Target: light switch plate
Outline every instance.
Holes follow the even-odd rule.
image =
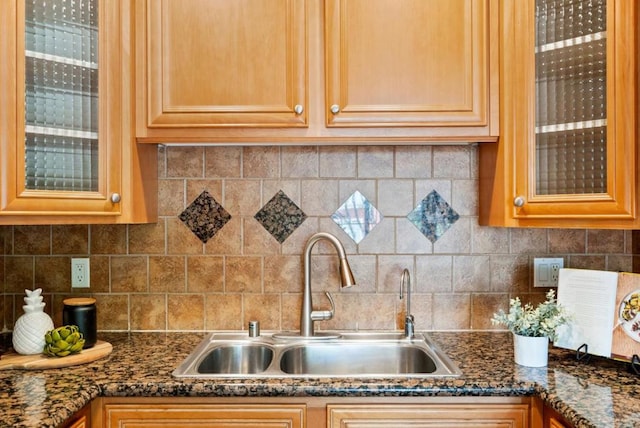
[[[558,287],[558,282],[559,270],[564,267],[564,258],[534,258],[534,287]]]

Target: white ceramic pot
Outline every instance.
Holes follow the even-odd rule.
[[[548,355],[549,341],[548,337],[531,337],[514,334],[514,357],[517,364],[530,367],[543,367],[547,365],[548,361]]]

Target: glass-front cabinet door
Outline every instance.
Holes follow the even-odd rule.
[[[121,127],[119,97],[122,90],[119,69],[120,24],[119,1],[99,0],[5,0],[0,7],[2,38],[0,49],[3,59],[0,74],[0,83],[2,87],[1,142],[0,215],[52,215],[82,213],[116,215],[120,213],[121,157]]]
[[[482,147],[480,155],[481,168],[490,166],[493,174],[480,179],[481,224],[516,226],[539,226],[629,228],[638,223],[637,202],[638,58],[637,43],[639,2],[624,0],[503,0],[501,15],[501,126],[499,148]]]

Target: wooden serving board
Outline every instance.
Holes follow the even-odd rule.
[[[41,369],[58,368],[66,367],[83,364],[95,361],[108,355],[112,350],[112,345],[107,342],[98,340],[92,348],[82,350],[80,353],[71,355],[64,357],[48,357],[43,354],[33,355],[21,355],[13,352],[0,356],[0,370],[7,369],[41,370]]]

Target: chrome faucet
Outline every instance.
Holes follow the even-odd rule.
[[[330,293],[326,293],[331,305],[331,310],[315,311],[313,309],[311,291],[311,254],[313,246],[320,240],[328,240],[335,248],[338,254],[340,261],[339,269],[342,287],[350,287],[356,284],[347,259],[345,251],[343,246],[336,237],[328,233],[320,232],[311,236],[306,243],[304,255],[304,282],[303,299],[301,311],[300,332],[300,336],[305,337],[314,337],[314,321],[329,320],[333,317],[335,310],[335,306]]]
[[[410,274],[409,270],[405,268],[402,273],[401,279],[400,290],[400,294],[399,298],[402,300],[406,289],[407,300],[406,305],[406,312],[404,328],[404,334],[406,338],[414,338],[414,331],[415,323],[413,315],[411,313],[411,285]]]

